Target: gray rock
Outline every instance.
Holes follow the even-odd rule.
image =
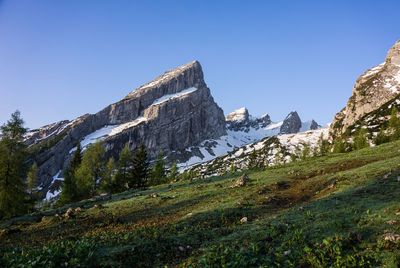
[[[243,108],[236,110],[235,111],[231,113],[226,117],[227,127],[228,130],[249,132],[250,128],[253,128],[257,130],[260,128],[264,128],[271,124],[271,120],[269,115],[267,114],[263,115],[262,117],[256,118],[251,117],[248,112],[247,108],[243,107]]]
[[[302,124],[301,120],[297,112],[295,111],[293,112],[291,112],[285,119],[280,129],[280,134],[287,134],[298,133],[301,128]]]
[[[104,144],[109,155],[116,157],[127,142],[131,150],[135,151],[141,143],[145,144],[151,159],[155,158],[159,150],[163,150],[165,155],[172,161],[177,160],[186,161],[193,155],[185,151],[187,147],[199,145],[204,140],[216,138],[226,134],[225,120],[222,109],[215,103],[204,80],[201,65],[197,60],[187,64],[169,71],[130,93],[122,100],[107,107],[95,114],[86,114],[72,121],[63,121],[29,132],[26,137],[26,143],[38,147],[35,159],[39,167],[39,174],[40,181],[44,187],[43,191],[47,191],[54,175],[69,163],[71,157],[70,150],[74,148],[79,140],[99,129],[109,125],[131,124],[114,135],[105,137]],[[176,97],[162,101],[159,99],[174,96]],[[140,122],[135,120],[139,118],[146,118]],[[138,124],[133,124],[134,120]]]
[[[336,114],[333,121],[330,126],[330,136],[334,138],[346,132],[349,127],[355,124],[358,119],[371,112],[376,110],[384,104],[393,99],[400,93],[400,81],[398,78],[400,75],[400,39],[389,51],[384,63],[368,70],[358,78],[353,88],[353,92],[346,105],[340,112]]]

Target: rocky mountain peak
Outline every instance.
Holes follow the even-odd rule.
[[[248,111],[246,107],[245,107],[238,109],[227,115],[229,116],[226,117],[226,121],[236,122],[241,123],[239,122],[244,122],[249,120],[249,115]]]
[[[399,66],[400,66],[400,40],[398,40],[395,44],[389,51],[386,58],[385,62],[388,63],[393,64]]]
[[[296,111],[294,111],[288,114],[288,115],[283,122],[283,123],[280,129],[280,133],[283,134],[290,134],[299,132],[300,128],[301,130],[302,124],[301,119]]]
[[[264,128],[270,124],[271,124],[271,120],[268,114],[266,114],[261,117],[252,117],[249,113],[247,109],[248,108],[243,107],[230,113],[226,118],[227,126],[228,130],[237,131],[242,131],[246,132],[250,131],[250,127],[257,130],[261,128]]]
[[[135,97],[140,97],[148,95],[155,95],[160,97],[169,94],[173,94],[188,88],[201,88],[206,86],[203,73],[202,68],[199,62],[196,60],[171,70],[167,71],[150,82],[143,85],[138,88],[127,95],[124,99],[129,99]]]
[[[330,136],[335,137],[342,134],[360,118],[369,113],[377,109],[385,103],[397,96],[400,92],[400,41],[397,41],[395,45],[388,52],[385,62],[364,72],[357,80],[353,88],[353,94],[349,99],[345,108],[336,115],[330,127]]]
[[[315,130],[320,128],[321,126],[314,120],[311,121],[310,130]]]

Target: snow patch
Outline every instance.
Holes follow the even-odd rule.
[[[57,196],[61,193],[61,188],[60,188],[56,190],[53,190],[53,192],[51,192],[50,188],[47,193],[46,194],[45,200],[49,201]],[[64,181],[64,178],[58,178],[61,172],[61,170],[58,171],[58,172],[53,178],[52,182],[50,183],[50,187],[53,185],[56,180]]]
[[[183,96],[187,95],[199,89],[192,87],[173,94],[169,94],[165,95],[164,96],[160,98],[155,100],[151,105],[156,105],[169,101],[173,99],[179,98]]]
[[[113,128],[109,134],[108,136],[112,136],[120,133],[124,131],[125,130],[140,124],[140,123],[148,121],[147,120],[147,118],[143,117],[139,117],[133,121],[119,125]]]

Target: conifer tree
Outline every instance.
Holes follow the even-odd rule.
[[[177,162],[176,164],[175,162],[171,168],[170,172],[168,176],[168,180],[170,181],[174,181],[178,178],[179,174],[179,170],[177,166]]]
[[[152,185],[156,185],[160,184],[165,183],[167,178],[166,175],[165,164],[164,159],[164,155],[162,150],[160,150],[155,164],[152,170],[152,179],[151,183]]]
[[[132,188],[138,188],[146,186],[149,170],[149,163],[147,157],[147,151],[143,143],[140,146],[139,150],[135,153],[133,161],[132,178],[132,179],[129,183],[129,187]]]
[[[301,152],[301,156],[300,159],[303,160],[304,160],[310,156],[310,145],[308,143],[304,143],[306,144],[303,144],[303,148]]]
[[[26,174],[26,165],[27,155],[25,143],[23,143],[24,135],[27,131],[27,129],[23,127],[24,122],[18,110],[11,115],[11,119],[7,123],[0,127],[2,135],[0,142],[0,218],[14,215],[25,212],[27,208],[25,201],[27,196],[26,189],[24,182]]]
[[[39,182],[37,177],[38,169],[36,162],[34,162],[29,171],[27,175],[27,188],[29,193],[32,198],[33,195],[33,190],[39,186]]]
[[[342,138],[340,137],[338,138],[337,138],[334,144],[334,147],[333,152],[336,153],[345,153],[346,151],[346,145]]]
[[[355,150],[359,150],[364,148],[369,147],[369,145],[367,137],[367,130],[362,126],[361,126],[359,131],[354,140],[354,144],[353,145]]]
[[[131,152],[129,148],[129,144],[127,143],[126,143],[123,149],[120,153],[118,164],[117,172],[115,176],[115,184],[114,191],[119,192],[123,191],[127,189],[126,186],[130,181],[132,181],[133,176],[132,172],[133,164],[133,160]]]
[[[102,142],[96,142],[96,143],[89,145],[83,155],[82,162],[78,169],[75,171],[77,190],[79,198],[86,198],[90,197],[95,194],[99,184],[104,175],[106,160],[105,150]]]
[[[389,130],[392,134],[391,135],[390,140],[396,140],[400,138],[400,119],[396,116],[398,116],[398,111],[396,107],[394,105],[391,112],[391,116],[389,120],[388,125]]]
[[[82,161],[82,150],[80,141],[78,141],[77,148],[74,152],[72,158],[70,162],[70,166],[64,169],[63,173],[64,179],[62,186],[62,190],[60,195],[59,204],[64,205],[72,202],[77,201],[77,197],[78,195],[77,191],[76,178],[75,174],[77,170],[80,166]]]
[[[249,156],[248,165],[248,169],[251,169],[257,167],[257,155],[255,149],[253,149],[253,151]]]
[[[119,185],[117,185],[116,180],[116,174],[115,169],[116,171],[116,165],[113,157],[111,157],[108,162],[106,166],[104,177],[101,183],[102,183],[102,187],[104,191],[112,193],[118,192]]]
[[[238,170],[237,169],[234,163],[231,163],[231,165],[229,171],[230,173],[234,173]]]

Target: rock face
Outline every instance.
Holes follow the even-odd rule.
[[[358,78],[353,89],[353,93],[347,103],[346,107],[342,109],[339,113],[335,115],[334,119],[330,127],[330,136],[333,138],[342,134],[360,118],[369,113],[377,109],[384,104],[397,96],[400,92],[400,39],[388,52],[385,62],[367,71]]]
[[[297,112],[295,111],[293,112],[291,112],[285,119],[280,129],[280,133],[283,134],[287,134],[298,133],[300,130],[302,126],[302,123],[300,118]]]
[[[258,118],[254,118],[249,115],[247,108],[243,107],[231,113],[226,117],[227,127],[228,130],[237,131],[242,131],[249,132],[250,128],[253,128],[257,130],[261,128],[264,128],[271,124],[271,120],[269,115],[267,114],[264,115]]]
[[[315,130],[321,127],[316,121],[313,120],[311,121],[310,130]]]
[[[109,155],[117,156],[127,142],[130,149],[134,152],[143,142],[148,150],[150,158],[154,158],[160,149],[168,156],[174,152],[184,151],[187,147],[197,145],[207,139],[217,138],[226,134],[225,120],[222,109],[215,103],[204,80],[200,62],[194,61],[167,72],[130,93],[122,100],[109,106],[97,113],[84,115],[70,122],[66,121],[59,122],[28,133],[26,137],[26,142],[36,154],[36,161],[39,166],[39,178],[45,189],[50,185],[52,179],[70,160],[71,152],[80,139],[83,146],[102,139]],[[191,155],[184,155],[180,157],[189,158]]]

